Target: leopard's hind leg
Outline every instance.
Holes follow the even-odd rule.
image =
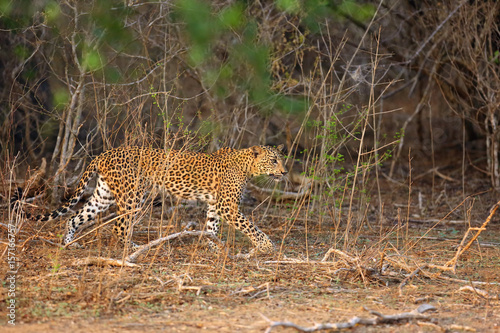
[[[217,213],[217,209],[216,205],[212,204],[208,204],[206,218],[207,216],[206,225],[206,231],[215,237],[218,237],[220,226],[220,219],[218,214]],[[209,248],[214,251],[217,252],[219,251],[219,248],[215,242],[211,240],[209,240]]]
[[[92,195],[80,210],[67,221],[67,231],[64,239],[64,243],[67,244],[73,241],[74,235],[83,224],[93,221],[98,213],[106,210],[115,202],[114,197],[107,183],[103,180],[101,176],[98,176],[96,189],[94,191]]]
[[[132,241],[133,229],[134,224],[136,223],[139,217],[141,209],[145,200],[146,189],[139,185],[134,191],[126,194],[122,192],[116,195],[116,201],[118,209],[119,218],[116,219],[113,229],[114,233],[123,244],[131,246],[133,248],[139,247]]]

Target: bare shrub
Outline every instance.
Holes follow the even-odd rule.
[[[400,91],[406,91],[409,97],[416,95],[419,101],[414,111],[403,125],[405,131],[410,123],[423,130],[417,133],[421,147],[427,149],[434,165],[436,150],[446,150],[457,141],[462,141],[463,151],[462,161],[463,179],[468,162],[466,154],[470,142],[478,138],[483,139],[487,158],[487,170],[492,186],[497,189],[500,187],[498,110],[500,82],[499,49],[500,32],[498,26],[500,7],[497,1],[468,2],[464,1],[445,1],[438,5],[434,2],[425,1],[418,2],[406,2],[389,4],[384,8],[393,14],[386,22],[390,33],[381,40],[383,48],[393,53],[391,68],[400,70],[398,75],[407,79],[398,83],[395,90],[389,90],[384,98],[389,98]],[[440,129],[447,133],[445,142],[439,142],[435,136],[433,123],[444,118],[448,125],[457,124],[456,120],[462,120],[463,131],[456,126]],[[403,144],[403,140],[399,146],[398,158]],[[392,166],[390,174],[392,177],[395,161]],[[431,138],[422,138],[426,132]],[[443,100],[441,108],[435,107]],[[434,147],[434,142],[438,142],[439,146]],[[428,116],[423,117],[424,110]]]

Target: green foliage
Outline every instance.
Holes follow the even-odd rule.
[[[42,9],[45,5],[44,1],[19,0],[0,0],[0,26],[3,28],[16,30],[25,28],[30,25],[32,18],[34,14]],[[18,32],[22,33],[22,30]]]
[[[367,182],[370,177],[369,171],[378,166],[392,157],[392,147],[388,147],[363,156],[361,160],[351,168],[346,168],[346,157],[341,149],[350,141],[358,141],[369,112],[357,112],[352,105],[346,103],[337,108],[327,120],[309,120],[306,125],[309,130],[318,134],[314,137],[318,146],[323,148],[309,163],[306,175],[322,184],[328,184],[328,186],[318,187],[318,191],[311,196],[312,200],[325,207],[327,212],[329,206],[333,204],[340,209],[344,199],[346,190],[355,192],[359,194],[362,202],[368,203],[371,199],[366,187]],[[320,215],[326,211],[319,211]],[[398,132],[397,137],[402,136]]]
[[[16,45],[14,48],[14,54],[21,60],[25,60],[30,55],[29,50],[26,46],[22,45]]]
[[[101,45],[107,44],[120,51],[126,47],[133,39],[133,34],[131,29],[127,29],[125,24],[131,11],[130,7],[126,7],[124,1],[108,0],[100,0],[94,4],[90,13],[90,20],[93,27],[92,31],[94,36],[97,37]]]
[[[201,137],[205,137],[217,132],[220,130],[220,124],[217,123],[209,120],[204,120],[201,124],[198,132]]]
[[[56,108],[64,108],[68,103],[70,99],[69,91],[65,88],[58,88],[53,91],[53,103]]]
[[[304,24],[311,32],[316,33],[320,32],[322,28],[321,26],[326,23],[326,20],[331,19],[340,20],[346,16],[352,17],[355,20],[362,22],[369,20],[375,14],[375,7],[370,3],[366,3],[362,4],[355,0],[332,1],[318,0],[309,0],[303,2],[302,21]]]
[[[360,22],[364,22],[371,19],[375,13],[375,7],[370,3],[361,4],[356,1],[352,0],[344,0],[337,8],[339,13],[343,16],[347,16],[351,17],[355,20]]]
[[[56,273],[58,272],[61,266],[61,264],[59,260],[59,253],[58,253],[54,256],[50,254],[48,255],[48,259],[50,259],[52,263],[51,273],[55,274]]]
[[[191,41],[192,45],[191,49],[189,51],[189,57],[193,66],[198,66],[202,64],[209,55],[209,45],[219,36],[221,28],[221,22],[217,20],[207,2],[196,0],[184,0],[178,2],[177,16],[182,18],[185,23],[185,30]]]
[[[61,14],[61,9],[59,4],[55,1],[51,1],[47,3],[45,10],[45,15],[46,19],[49,24],[54,24],[60,18]]]
[[[191,76],[208,91],[211,107],[217,108],[220,101],[227,101],[228,106],[244,103],[263,117],[268,117],[277,112],[302,118],[311,107],[312,96],[305,85],[298,68],[304,63],[304,53],[309,51],[309,57],[320,64],[324,55],[308,43],[323,26],[346,15],[360,15],[359,19],[367,19],[371,13],[369,5],[361,5],[355,0],[326,1],[322,0],[277,0],[267,3],[264,11],[254,2],[239,1],[229,2],[213,2],[202,0],[177,0],[164,5],[145,2],[136,6],[120,0],[81,1],[70,3],[53,0],[45,0],[36,2],[0,0],[1,27],[14,27],[8,32],[21,42],[8,50],[19,64],[23,62],[21,74],[16,77],[26,79],[22,84],[28,91],[42,82],[46,85],[38,91],[50,93],[46,100],[35,101],[37,109],[52,108],[39,113],[54,120],[60,120],[60,112],[67,107],[80,82],[84,88],[80,102],[93,106],[84,110],[98,109],[112,112],[99,119],[111,123],[117,109],[113,104],[153,108],[152,127],[162,122],[165,130],[179,129],[189,135],[194,128],[199,128],[196,136],[206,137],[224,132],[224,125],[212,119],[204,123],[205,113],[199,120],[182,122],[172,115],[193,101],[185,90],[179,92],[179,102],[170,103],[168,94],[153,95],[150,103],[141,104],[141,94],[151,86],[151,93],[170,89],[177,84],[180,77]],[[340,136],[337,120],[333,119],[319,126],[317,134],[328,142],[326,160],[332,163],[341,162],[334,146],[347,138]],[[174,47],[170,48],[163,44],[167,39]],[[168,77],[176,69],[178,78]],[[125,90],[137,85],[133,94]],[[277,19],[269,20],[266,11]],[[38,29],[43,25],[43,40]],[[208,104],[200,103],[202,112]],[[47,132],[52,133],[54,129],[49,125]],[[124,85],[112,85],[126,81]],[[95,99],[87,98],[94,93]],[[159,85],[157,80],[165,80]],[[47,123],[43,118],[39,123]]]
[[[191,65],[200,69],[206,87],[210,87],[219,97],[225,98],[235,92],[246,94],[252,103],[256,104],[265,113],[270,113],[276,108],[289,112],[303,112],[309,106],[305,99],[282,95],[272,91],[272,81],[270,71],[270,61],[272,57],[272,47],[260,37],[259,23],[249,13],[248,9],[240,2],[228,5],[218,9],[209,6],[206,1],[194,0],[179,0],[174,16],[176,20],[183,23],[190,42],[189,57]],[[298,1],[280,1],[277,6],[287,12],[293,12],[298,5]],[[221,48],[221,41],[224,41],[224,55],[222,58],[216,48]]]
[[[279,9],[291,14],[296,14],[300,12],[301,6],[300,1],[296,0],[276,0],[276,3]]]
[[[496,65],[500,64],[500,52],[499,50],[495,50],[494,53],[494,57],[492,59]]]
[[[38,20],[43,20],[52,45],[56,46],[50,55],[50,59],[63,59],[72,60],[76,58],[72,55],[64,54],[69,48],[60,47],[69,41],[77,52],[77,57],[82,69],[90,73],[94,73],[104,77],[112,83],[120,82],[124,77],[116,66],[107,66],[108,53],[112,53],[115,58],[117,54],[124,52],[130,55],[136,54],[142,50],[135,37],[135,31],[126,25],[127,19],[134,11],[122,1],[114,0],[104,0],[89,2],[74,2],[74,8],[70,8],[63,3],[54,0],[34,2],[22,0],[18,1],[0,0],[0,26],[6,29],[10,29],[13,34],[23,34],[24,29],[33,25]],[[32,48],[20,43],[13,50],[14,55],[23,60],[28,58],[33,52]],[[77,70],[77,66],[67,68],[70,74]],[[30,68],[28,63],[25,68]]]
[[[87,50],[82,53],[82,59],[81,61],[83,68],[89,71],[94,71],[99,69],[102,68],[104,62],[100,53],[96,50]]]
[[[309,107],[309,102],[307,97],[299,96],[295,96],[291,97],[291,96],[278,95],[275,100],[276,109],[277,108],[287,113],[292,114],[302,114],[305,109],[306,111]]]
[[[236,29],[240,28],[244,25],[245,21],[244,10],[243,6],[239,3],[236,3],[229,6],[223,8],[220,12],[218,16],[221,23],[226,27],[230,29]]]
[[[277,109],[290,113],[302,113],[310,107],[308,100],[300,96],[285,95],[273,90],[270,66],[273,56],[273,45],[262,37],[262,32],[258,21],[251,13],[251,5],[244,2],[238,2],[217,7],[209,2],[200,0],[178,0],[173,16],[178,23],[183,23],[183,29],[190,42],[188,54],[190,64],[201,71],[205,85],[221,98],[226,98],[236,92],[247,95],[252,103],[258,106],[264,114],[271,114]],[[347,15],[359,21],[369,20],[375,11],[372,4],[359,4],[353,0],[346,0],[335,3],[322,0],[301,1],[297,0],[275,0],[276,10],[298,17],[305,28],[313,33],[319,32],[322,23],[332,18],[337,19]]]
[[[203,78],[207,87],[213,87],[213,91],[222,98],[229,94],[235,89],[241,92],[246,92],[255,103],[260,103],[270,98],[270,80],[269,65],[270,51],[268,46],[258,41],[258,26],[254,20],[246,16],[244,9],[240,3],[229,5],[217,11],[209,6],[206,1],[192,0],[178,1],[178,8],[175,15],[176,19],[185,23],[185,29],[190,41],[189,59],[194,67],[203,68]],[[220,40],[232,41],[226,44],[227,59],[220,61],[214,51]]]
[[[11,12],[13,3],[11,2],[13,1],[5,0],[1,0],[0,3],[0,13],[1,17],[3,17],[8,16]]]

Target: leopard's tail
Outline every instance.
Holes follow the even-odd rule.
[[[97,161],[95,158],[87,167],[79,182],[74,194],[64,205],[48,214],[44,215],[40,215],[35,218],[40,222],[44,222],[53,220],[59,217],[64,215],[76,205],[80,201],[89,182],[93,178],[97,171]]]
[[[98,170],[97,165],[96,159],[94,159],[87,167],[79,182],[74,194],[64,205],[48,214],[34,216],[25,211],[25,215],[27,219],[34,220],[40,222],[45,222],[53,220],[65,214],[69,211],[79,202],[82,197],[84,193],[85,189],[90,181],[94,176]],[[11,200],[11,206],[12,206],[20,199],[19,193],[23,193],[18,188],[18,194],[14,196]]]

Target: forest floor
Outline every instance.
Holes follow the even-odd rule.
[[[484,223],[497,197],[485,184],[475,186],[478,194],[465,199],[458,185],[450,185],[437,176],[433,185],[424,177],[412,184],[410,197],[408,186],[381,179],[380,186],[384,208],[381,219],[377,204],[365,204],[368,210],[352,209],[355,222],[347,232],[348,207],[330,210],[331,216],[314,213],[313,207],[295,207],[283,204],[245,205],[241,208],[277,243],[278,253],[247,258],[233,258],[238,251],[248,252],[251,247],[248,239],[226,226],[222,232],[232,256],[208,252],[205,238],[187,237],[162,244],[139,258],[136,267],[118,267],[105,264],[84,264],[81,259],[94,257],[124,259],[123,247],[113,238],[110,225],[99,228],[80,240],[81,248],[63,248],[58,245],[64,229],[64,220],[41,226],[27,221],[18,236],[16,249],[20,267],[16,277],[16,326],[7,324],[7,281],[2,289],[0,315],[3,332],[90,332],[113,331],[141,332],[162,330],[170,332],[263,332],[274,324],[271,332],[294,332],[294,328],[284,328],[275,322],[287,322],[309,328],[317,324],[345,323],[354,318],[377,319],[377,315],[402,315],[397,318],[373,321],[353,327],[352,332],[445,332],[500,332],[500,211],[496,214],[472,246],[459,257],[455,271],[438,269],[431,265],[443,266],[454,257],[469,227],[479,227]],[[199,204],[173,208],[169,205],[154,208],[135,229],[134,240],[140,245],[159,236],[180,231],[187,221],[203,222],[204,206]],[[7,240],[7,228],[1,227],[0,239]],[[2,252],[2,267],[6,267],[6,253]],[[422,313],[414,312],[420,306],[428,310]],[[371,202],[378,201],[375,193]],[[472,230],[467,240],[477,231]]]

